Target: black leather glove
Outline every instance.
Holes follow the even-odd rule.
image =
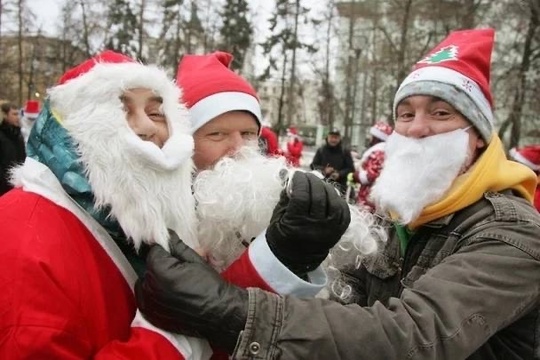
[[[175,233],[171,232],[170,246],[172,250],[170,254],[159,245],[152,246],[147,257],[147,269],[143,279],[138,280],[135,287],[135,291],[138,307],[145,318],[156,326],[165,330],[192,336],[206,338],[209,342],[230,353],[233,353],[239,334],[244,328],[247,317],[248,303],[248,292],[224,281],[216,271],[212,268],[196,253],[181,241]]]
[[[281,194],[280,200],[274,210],[266,235],[268,245],[276,257],[295,274],[302,277],[319,266],[327,256],[330,250],[342,236],[350,224],[350,212],[347,202],[338,194],[333,186],[323,181],[313,174],[298,171],[293,174],[290,195],[285,189]]]

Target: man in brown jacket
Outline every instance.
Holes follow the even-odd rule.
[[[233,339],[237,346],[229,350],[234,359],[430,359],[540,359],[540,217],[531,204],[536,181],[534,174],[524,166],[506,159],[500,139],[494,133],[491,93],[489,86],[489,66],[494,34],[491,29],[455,31],[419,62],[397,91],[394,102],[395,132],[388,140],[385,167],[372,191],[373,201],[391,224],[388,241],[377,254],[342,269],[344,283],[333,283],[335,301],[284,297],[255,289],[242,290],[226,283],[199,258],[181,243],[176,243],[173,257],[155,247],[149,252],[147,277],[138,285],[138,303],[145,316],[158,326],[196,336]]]

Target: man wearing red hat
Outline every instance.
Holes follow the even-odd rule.
[[[372,190],[372,198],[387,223],[389,239],[375,255],[355,261],[355,250],[350,253],[352,261],[341,268],[342,275],[331,287],[334,297],[347,305],[320,299],[299,299],[293,296],[280,296],[257,289],[241,289],[223,282],[192,253],[179,257],[175,270],[154,272],[143,284],[138,300],[166,301],[167,306],[156,307],[148,317],[150,321],[166,318],[160,325],[189,333],[207,334],[211,326],[219,326],[223,337],[236,344],[232,356],[236,359],[430,359],[535,359],[539,352],[540,274],[540,216],[531,204],[537,182],[535,174],[525,166],[507,159],[501,141],[493,130],[492,100],[489,85],[490,61],[494,38],[493,29],[454,31],[419,62],[397,90],[394,103],[395,129],[387,141],[385,165]],[[211,324],[199,321],[207,303],[213,301],[217,294],[228,301],[213,308],[214,317]],[[166,292],[160,291],[160,284],[172,277],[183,280],[185,287]],[[190,275],[194,271],[207,273],[205,280],[197,279],[201,291],[193,291]]]
[[[384,159],[384,149],[386,141],[393,131],[392,127],[384,122],[379,121],[370,128],[370,133],[371,137],[369,141],[368,147],[364,152],[360,160],[359,169],[353,173],[353,181],[360,184],[356,201],[357,205],[367,208],[370,211],[375,211],[375,207],[369,198],[371,192],[371,188],[373,184],[378,177],[383,167]]]
[[[21,120],[21,131],[23,135],[26,144],[31,130],[39,114],[40,110],[40,106],[39,101],[35,100],[28,100],[25,105],[23,109],[23,114]]]
[[[266,157],[259,153],[257,139],[262,121],[260,104],[256,92],[248,82],[229,68],[232,58],[231,54],[219,51],[211,54],[183,56],[178,66],[177,83],[182,91],[182,100],[189,110],[194,141],[194,151],[193,158],[196,169],[193,185],[193,190],[197,205],[199,252],[217,269],[222,270],[241,255],[251,241],[255,239],[249,248],[239,259],[240,263],[249,258],[266,283],[244,283],[247,285],[273,289],[281,293],[287,293],[297,284],[312,295],[319,291],[326,280],[324,274],[317,267],[321,261],[309,265],[311,283],[297,278],[290,278],[284,271],[285,279],[278,275],[277,268],[287,269],[272,255],[277,247],[271,242],[267,244],[264,234],[284,186],[284,180],[278,174],[289,171],[283,157]],[[331,236],[314,249],[326,254],[342,233],[339,223],[335,223],[337,237]],[[336,199],[319,199],[322,206],[327,206]],[[297,252],[286,254],[297,262],[301,262]],[[307,184],[315,180],[301,175]],[[228,269],[222,274],[228,279]],[[289,284],[282,289],[278,284]],[[330,223],[320,220],[331,228]],[[285,265],[293,266],[291,261]],[[309,261],[304,257],[302,261]]]
[[[279,156],[283,154],[279,147],[278,137],[271,127],[271,123],[266,120],[261,123],[261,129],[259,139],[259,147],[262,153],[268,156]]]
[[[179,90],[161,69],[143,65],[121,54],[106,51],[68,71],[49,92],[43,109],[28,140],[26,162],[13,171],[12,182],[16,187],[0,199],[0,237],[2,241],[0,260],[5,270],[0,283],[5,290],[0,297],[2,333],[1,359],[37,358],[44,359],[120,358],[175,359],[185,357],[202,358],[211,351],[204,341],[171,334],[153,327],[136,310],[133,287],[139,273],[144,271],[144,257],[139,256],[149,244],[159,243],[168,249],[169,231],[173,231],[192,245],[196,245],[194,202],[191,192],[191,158],[193,142],[189,129],[186,109],[178,106]]]
[[[540,212],[540,145],[531,145],[520,148],[512,148],[509,153],[512,159],[528,167],[535,172],[538,178],[538,183],[536,189],[534,200],[534,204],[537,210]]]

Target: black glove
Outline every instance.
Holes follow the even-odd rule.
[[[206,338],[209,342],[230,353],[233,353],[239,334],[244,328],[247,317],[248,305],[248,292],[224,281],[216,271],[212,268],[196,253],[182,242],[175,233],[171,231],[170,254],[159,245],[152,246],[146,259],[147,269],[143,279],[136,282],[135,291],[138,307],[145,318],[156,326],[165,330],[191,336]]]
[[[266,235],[268,245],[276,257],[295,274],[302,277],[319,266],[327,256],[330,250],[342,236],[350,224],[350,212],[347,202],[339,195],[331,184],[326,183],[313,174],[298,171],[293,174],[291,191],[288,195],[286,190],[282,191],[279,201],[274,210]]]

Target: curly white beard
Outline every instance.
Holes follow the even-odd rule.
[[[202,171],[196,176],[193,186],[199,223],[198,228],[198,238],[201,248],[201,252],[216,269],[222,270],[240,256],[252,239],[260,234],[269,224],[274,207],[278,203],[280,194],[284,187],[284,182],[280,175],[283,169],[287,169],[286,160],[282,157],[266,157],[250,144],[244,147],[233,157],[226,157],[221,160],[211,169]]]
[[[273,210],[285,185],[283,179],[283,170],[286,169],[289,177],[295,171],[302,171],[287,166],[284,158],[269,158],[262,155],[250,146],[246,146],[233,158],[224,158],[211,170],[206,170],[199,173],[194,182],[193,188],[197,204],[197,214],[199,219],[198,238],[201,247],[200,251],[216,269],[222,270],[241,255],[251,240],[265,230],[269,224]],[[380,242],[386,241],[386,233],[378,224],[376,216],[355,206],[350,206],[351,214],[351,224],[332,252],[333,255],[325,265],[335,267],[349,260],[375,252]]]

